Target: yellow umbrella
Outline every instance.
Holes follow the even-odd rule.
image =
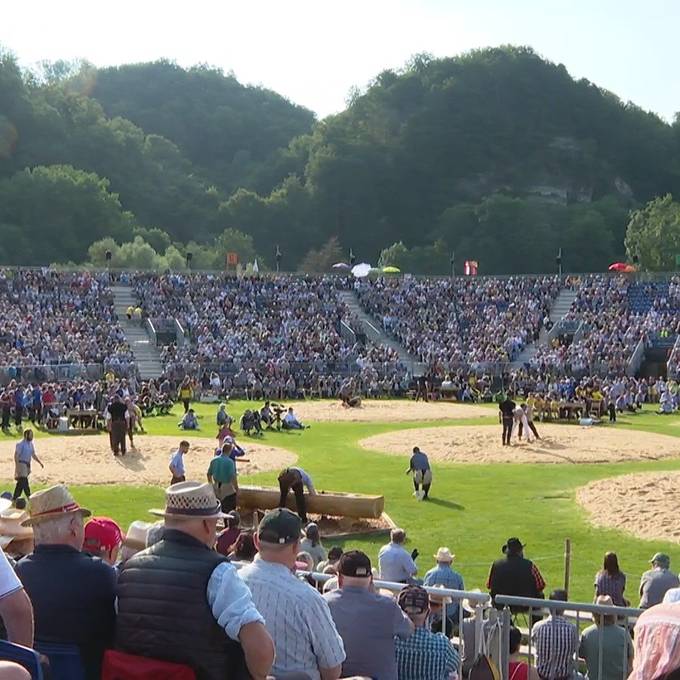
[[[394,266],[387,266],[382,269],[383,273],[400,273],[400,269]]]

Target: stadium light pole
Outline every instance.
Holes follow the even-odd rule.
[[[558,273],[561,278],[562,274],[562,250],[561,246],[558,250],[556,261],[558,268]]]
[[[187,269],[191,270],[191,264],[193,256],[193,253],[189,251],[189,252],[186,253],[186,263]]]
[[[276,270],[278,274],[280,271],[280,263],[282,255],[279,245],[277,244],[275,247],[275,252]]]
[[[350,246],[349,251],[349,256],[348,256],[350,268],[353,267],[356,260],[356,257],[354,253],[352,248]]]
[[[451,274],[451,279],[455,278],[455,251],[452,251],[451,254],[450,258]]]

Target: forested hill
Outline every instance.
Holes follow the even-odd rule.
[[[586,81],[574,81],[564,67],[543,60],[526,47],[479,50],[450,59],[415,58],[401,71],[384,71],[339,114],[316,123],[310,112],[267,90],[240,84],[235,78],[205,66],[184,69],[165,61],[97,70],[84,64],[78,71],[57,63],[38,76],[21,71],[10,54],[0,56],[0,262],[47,263],[54,261],[85,261],[90,243],[110,235],[121,244],[140,236],[153,245],[135,260],[140,245],[121,250],[119,263],[144,264],[152,261],[149,251],[168,255],[157,262],[179,264],[190,248],[196,267],[220,264],[226,247],[251,258],[255,251],[271,266],[274,244],[281,244],[284,268],[322,269],[352,248],[359,259],[376,262],[381,250],[395,244],[381,259],[416,272],[446,273],[452,249],[458,260],[477,259],[482,273],[552,271],[557,247],[563,247],[565,268],[596,271],[624,253],[623,241],[629,210],[670,191],[680,196],[680,122],[670,125]],[[94,247],[88,259],[100,258],[110,245]]]
[[[226,76],[219,70],[199,66],[186,70],[166,60],[98,70],[89,94],[101,103],[107,115],[127,118],[148,133],[158,134],[174,142],[185,156],[213,183],[229,193],[242,186],[268,192],[284,177],[270,172],[269,168],[278,162],[278,154],[294,137],[311,132],[315,117],[309,110],[293,104],[276,93],[266,89],[244,86],[232,76]]]

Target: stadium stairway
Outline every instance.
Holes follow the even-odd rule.
[[[145,327],[140,326],[138,322],[128,320],[126,314],[128,307],[136,307],[138,302],[134,295],[131,287],[118,285],[111,288],[114,298],[114,308],[124,333],[134,355],[141,379],[146,380],[159,378],[163,372],[163,368],[158,349],[151,341]]]
[[[409,371],[413,377],[418,377],[424,374],[426,369],[425,365],[419,361],[412,355],[395,339],[386,334],[381,327],[371,315],[364,311],[355,292],[353,291],[340,291],[340,298],[349,310],[350,314],[357,317],[368,339],[375,345],[384,345],[396,351],[401,361],[407,366]]]
[[[549,316],[552,326],[554,326],[562,320],[569,310],[577,295],[577,291],[567,288],[562,288],[550,309]],[[548,343],[548,331],[542,326],[537,342],[528,344],[520,353],[510,365],[513,370],[518,369],[529,363],[536,353],[538,347]]]

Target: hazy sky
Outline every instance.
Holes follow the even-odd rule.
[[[680,108],[680,0],[341,0],[190,0],[120,0],[105,3],[98,0],[0,0],[0,44],[16,54],[23,66],[46,60],[83,58],[99,66],[168,58],[186,66],[201,62],[231,70],[243,82],[267,86],[323,116],[342,109],[351,86],[364,87],[381,69],[401,67],[413,53],[428,52],[438,56],[450,56],[472,48],[506,44],[526,44],[551,61],[564,63],[574,77],[585,77],[646,109],[657,112],[669,121]]]

